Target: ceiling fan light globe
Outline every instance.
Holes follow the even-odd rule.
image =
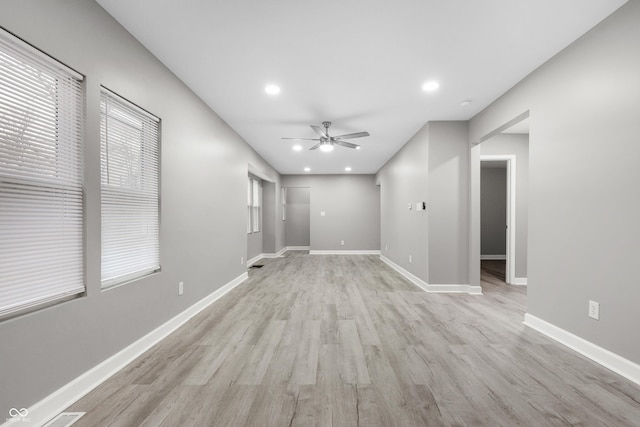
[[[270,84],[265,87],[265,92],[270,95],[276,95],[280,93],[280,89],[277,85],[271,84]]]
[[[333,150],[333,145],[329,144],[324,144],[320,146],[319,149],[324,152],[329,152]]]

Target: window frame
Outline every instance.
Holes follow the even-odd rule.
[[[248,196],[247,201],[248,205],[247,234],[257,233],[261,232],[262,220],[261,216],[262,208],[261,204],[262,190],[262,181],[254,176],[250,175],[248,177]]]
[[[84,144],[86,93],[83,75],[2,28],[0,28],[0,129],[0,203],[11,208],[0,211],[0,253],[8,254],[0,258],[0,321],[86,295],[85,270],[85,233]]]
[[[100,138],[101,234],[101,289],[105,291],[161,271],[160,242],[160,203],[161,119],[106,87],[100,86]],[[112,184],[112,169],[114,169]]]
[[[281,195],[282,215],[282,221],[286,221],[286,208],[287,202],[286,204],[287,192],[287,188],[283,186],[282,188],[281,186]]]

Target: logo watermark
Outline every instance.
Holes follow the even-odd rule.
[[[31,418],[28,417],[28,413],[29,413],[27,408],[23,408],[19,409],[14,407],[9,410],[9,418],[6,419],[6,422],[31,422]]]

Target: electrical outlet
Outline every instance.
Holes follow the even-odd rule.
[[[588,316],[596,320],[599,320],[599,303],[594,301],[589,300],[589,309]]]
[[[388,251],[388,244],[385,244],[385,250]]]
[[[178,295],[182,295],[184,290],[184,284],[183,282],[179,282],[178,287]]]
[[[241,265],[244,265],[244,257],[241,257],[240,262]]]
[[[409,255],[409,263],[412,263],[412,257],[413,256]]]
[[[340,244],[343,246],[344,246],[344,240],[341,240]]]

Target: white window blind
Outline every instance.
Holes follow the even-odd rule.
[[[248,177],[247,200],[247,233],[251,233],[252,231],[252,181],[253,181],[251,177]]]
[[[254,232],[260,232],[260,182],[256,179],[252,179],[252,221],[253,219],[252,230]]]
[[[102,288],[107,287],[143,276],[160,269],[159,250],[159,119],[147,113],[128,101],[102,87],[101,96],[101,199],[102,231]]]
[[[83,217],[83,137],[84,97],[82,85],[82,76],[8,33],[0,29],[0,318],[84,292]]]
[[[286,187],[282,187],[281,189],[281,193],[282,213],[282,220],[285,221],[286,219],[286,196],[287,190],[286,192]]]

